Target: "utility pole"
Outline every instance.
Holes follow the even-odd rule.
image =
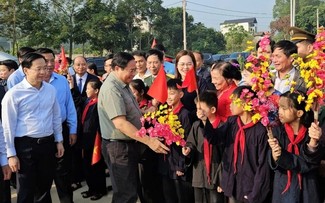
[[[186,30],[186,0],[183,0],[183,46],[185,51],[187,48],[187,44],[186,35],[187,37]]]
[[[290,0],[290,26],[295,26],[295,10],[296,6],[294,5],[296,5],[295,0]]]

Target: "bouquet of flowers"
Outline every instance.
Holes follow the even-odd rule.
[[[151,137],[157,137],[162,139],[168,145],[175,143],[176,145],[185,146],[186,142],[184,139],[184,130],[179,120],[177,115],[173,114],[172,110],[168,108],[167,104],[163,105],[160,105],[158,110],[153,112],[146,113],[141,119],[142,126],[140,130],[137,132],[137,136],[143,136],[148,135]]]
[[[251,76],[252,90],[256,92],[257,96],[258,97],[251,100],[252,109],[254,109],[253,122],[261,121],[261,122],[268,130],[269,137],[273,137],[271,132],[270,127],[275,126],[279,124],[278,113],[278,105],[279,95],[275,94],[273,89],[272,78],[273,75],[269,67],[270,65],[270,58],[266,55],[262,55],[258,56],[251,54],[246,60],[245,68],[252,70]],[[266,35],[260,40],[259,45],[262,49],[263,52],[265,52],[266,48],[270,43],[269,35]]]
[[[316,120],[318,117],[318,111],[319,105],[324,103],[325,82],[324,84],[325,76],[325,55],[324,51],[325,47],[325,31],[324,26],[318,29],[318,33],[316,36],[316,40],[313,45],[314,50],[311,54],[306,57],[306,62],[296,54],[294,57],[295,59],[294,64],[299,66],[300,70],[300,74],[306,84],[306,88],[308,89],[307,94],[307,99],[300,95],[298,98],[298,103],[305,99],[306,103],[305,111],[309,111],[313,107],[315,118]]]

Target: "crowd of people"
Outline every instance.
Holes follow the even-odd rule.
[[[84,57],[78,56],[73,59],[72,66],[64,76],[55,72],[55,54],[50,48],[39,48],[21,47],[18,52],[19,67],[13,60],[0,61],[0,85],[1,111],[0,136],[0,162],[3,173],[0,173],[0,203],[10,203],[10,180],[17,183],[17,203],[37,202],[42,203],[52,202],[50,191],[53,180],[61,203],[73,203],[73,191],[82,187],[81,182],[85,180],[88,188],[81,193],[82,197],[95,201],[104,197],[109,192],[105,181],[108,174],[111,179],[113,196],[112,202],[123,203],[139,201],[143,203],[211,203],[314,202],[324,202],[324,171],[323,162],[325,149],[322,137],[325,127],[322,121],[315,121],[313,111],[306,111],[306,102],[298,99],[306,96],[307,87],[300,75],[299,68],[293,64],[293,54],[297,54],[305,60],[309,60],[308,55],[313,52],[314,35],[298,28],[291,27],[291,40],[272,41],[261,49],[260,42],[256,43],[256,56],[263,55],[268,57],[274,69],[272,93],[279,96],[279,125],[272,128],[273,137],[268,136],[268,132],[261,122],[254,122],[251,110],[247,108],[243,96],[252,100],[258,96],[252,89],[251,74],[254,70],[250,68],[245,68],[235,60],[228,62],[218,61],[208,68],[204,66],[202,53],[198,51],[180,50],[175,57],[175,64],[165,61],[165,49],[161,44],[147,51],[121,52],[107,56],[105,63],[105,75],[99,76],[95,64],[88,64]],[[177,115],[184,131],[185,146],[180,146],[174,143],[168,146],[161,138],[147,136],[139,136],[137,132],[142,128],[141,117],[146,113],[156,111],[163,103],[147,94],[161,70],[165,72],[167,83],[167,106],[173,114]],[[191,68],[196,72],[197,91],[191,91],[181,86]],[[102,155],[94,162],[95,153]],[[294,81],[296,86],[292,87],[290,81]],[[99,139],[102,145],[96,145]]]

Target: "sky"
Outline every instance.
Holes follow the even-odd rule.
[[[186,0],[187,4],[187,12],[194,17],[194,23],[200,22],[204,24],[206,27],[213,28],[219,31],[220,29],[220,23],[222,23],[226,20],[238,19],[256,17],[257,21],[257,31],[269,31],[269,24],[273,19],[272,10],[276,0]],[[166,8],[177,7],[182,7],[182,0],[163,0],[162,6]]]

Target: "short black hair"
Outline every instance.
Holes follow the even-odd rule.
[[[164,53],[167,51],[163,44],[158,44],[153,47],[153,48],[158,50]]]
[[[203,92],[202,92],[199,97],[200,101],[201,102],[205,103],[207,106],[211,108],[214,107],[217,109],[218,104],[218,100],[217,96],[216,91],[211,90],[207,90]]]
[[[86,68],[93,70],[94,70],[94,74],[97,76],[98,76],[98,72],[97,65],[94,63],[88,63],[87,65],[88,67]]]
[[[202,52],[198,51],[193,51],[193,54],[195,54],[195,53],[200,55],[200,56],[203,61],[204,57],[204,56]]]
[[[124,52],[119,52],[115,54],[112,61],[112,70],[115,70],[115,67],[118,66],[123,70],[124,70],[127,65],[130,61],[134,60],[134,58],[130,53]]]
[[[278,48],[278,49],[282,50],[284,54],[288,57],[290,57],[292,54],[297,53],[297,48],[296,44],[295,44],[292,42],[288,40],[282,40],[274,44],[274,50]]]
[[[0,65],[3,65],[7,67],[9,71],[13,69],[16,70],[18,69],[18,64],[13,60],[7,59],[9,60],[6,60],[0,61]]]
[[[21,47],[17,52],[17,58],[24,58],[22,57],[28,53],[34,52],[37,51],[33,48],[29,47]]]
[[[295,91],[291,93],[292,92],[288,91],[280,95],[280,98],[283,97],[287,98],[289,101],[289,106],[297,110],[302,110],[304,113],[302,117],[300,119],[300,124],[304,125],[307,128],[309,128],[314,120],[314,114],[312,110],[308,111],[305,110],[306,104],[306,102],[304,101],[298,102],[298,97],[299,95],[305,98],[307,98],[306,94],[303,92],[296,90]]]
[[[174,78],[176,79],[169,79],[167,82],[167,88],[169,89],[180,90],[182,90],[177,87],[182,85],[182,81],[180,79]]]
[[[96,89],[100,90],[102,83],[101,81],[94,79],[90,79],[92,80],[89,80],[87,84],[89,84],[92,88],[96,90]]]
[[[24,55],[22,63],[21,63],[23,68],[30,68],[32,65],[33,61],[34,61],[41,58],[44,59],[45,62],[45,58],[40,54],[36,53],[31,52],[33,53],[29,53],[25,55]]]
[[[145,51],[137,50],[133,52],[132,53],[133,56],[137,56],[144,57],[146,60],[146,52]]]
[[[155,49],[151,49],[147,52],[146,57],[147,58],[152,55],[156,55],[161,62],[163,62],[164,58],[164,56],[163,52],[159,51],[161,50]]]
[[[53,55],[54,58],[55,56],[54,51],[48,48],[38,48],[35,52],[35,53],[44,54],[48,54],[49,53]]]
[[[107,60],[112,59],[113,59],[114,55],[112,52],[111,54],[109,54],[105,57],[104,62],[104,64]]]

